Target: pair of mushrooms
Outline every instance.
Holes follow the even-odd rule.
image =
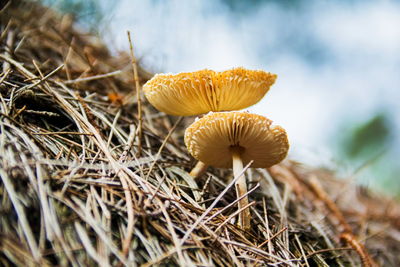
[[[243,164],[247,164],[253,161],[251,167],[260,168],[266,168],[278,163],[286,157],[289,146],[285,130],[279,126],[273,126],[272,121],[262,116],[246,112],[232,111],[243,109],[255,104],[262,99],[276,79],[276,75],[259,70],[255,71],[242,68],[235,69],[219,72],[204,70],[189,73],[171,74],[157,74],[142,87],[146,97],[155,108],[170,115],[185,116],[208,114],[198,119],[186,129],[184,139],[189,153],[200,162],[191,173],[192,177],[198,175],[198,169],[203,169],[207,165],[224,168],[233,168],[237,197],[242,199],[238,201],[239,211],[239,225],[244,229],[250,229],[250,213],[249,208],[242,208],[248,205],[248,196],[243,197],[247,192],[246,178],[243,174]]]

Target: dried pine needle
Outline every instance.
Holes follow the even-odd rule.
[[[149,266],[153,265],[218,266],[272,265],[287,266],[358,266],[370,262],[369,257],[378,264],[386,266],[399,266],[400,243],[399,236],[400,207],[397,202],[356,190],[356,186],[335,178],[330,172],[311,168],[287,161],[268,171],[257,169],[251,171],[256,183],[252,184],[248,193],[252,210],[251,229],[244,232],[236,226],[236,197],[232,185],[232,171],[210,168],[195,181],[188,173],[195,162],[190,158],[183,144],[184,125],[190,122],[191,118],[180,119],[156,112],[147,102],[125,100],[124,96],[131,96],[134,87],[139,88],[151,77],[128,52],[114,58],[99,39],[76,30],[68,15],[63,17],[51,10],[40,6],[37,2],[10,1],[0,12],[0,220],[0,265],[87,266],[97,265],[106,266]],[[343,249],[339,239],[343,228],[351,228],[355,236],[365,235],[362,258],[356,257],[357,243]],[[323,202],[327,195],[340,191],[344,187],[351,188],[345,198],[336,200],[338,219],[328,210],[331,203]],[[316,194],[309,185],[313,176],[327,194]]]

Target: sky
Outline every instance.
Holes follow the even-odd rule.
[[[288,1],[278,0],[253,0],[257,5],[239,6],[245,1],[219,0],[126,0],[114,1],[100,0],[106,15],[103,20],[102,33],[112,48],[119,50],[128,50],[127,30],[131,31],[136,55],[140,55],[140,63],[152,72],[187,72],[206,68],[220,70],[241,66],[252,69],[260,69],[278,74],[278,78],[264,99],[248,110],[268,117],[287,130],[291,144],[290,158],[314,165],[331,166],[341,161],[334,148],[337,144],[336,137],[354,124],[368,120],[379,112],[387,113],[391,124],[392,140],[386,154],[390,166],[395,168],[400,154],[400,1],[368,0],[339,0],[335,1],[309,0]],[[349,166],[350,172],[357,167]],[[227,5],[233,2],[240,5]]]
[[[378,109],[387,108],[399,115],[400,85],[400,2],[383,1],[335,2],[315,1],[313,5],[299,8],[289,8],[270,2],[263,4],[255,10],[247,11],[243,13],[233,11],[219,0],[165,1],[137,1],[121,0],[114,11],[114,15],[109,25],[116,46],[121,49],[127,49],[126,29],[132,32],[137,53],[146,67],[156,72],[175,72],[191,71],[206,68],[222,70],[238,66],[264,70],[278,74],[278,80],[264,100],[249,110],[267,115],[293,133],[292,141],[312,149],[326,141],[326,137],[339,118],[349,113],[366,118]]]

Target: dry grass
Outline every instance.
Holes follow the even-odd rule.
[[[112,58],[105,46],[95,37],[77,32],[68,16],[62,17],[35,4],[19,4],[7,5],[1,12],[0,95],[0,265],[5,266],[84,266],[88,265],[111,266],[149,266],[153,265],[212,266],[250,265],[263,266],[359,266],[369,256],[382,266],[400,266],[400,213],[398,203],[375,196],[349,182],[335,179],[330,172],[308,168],[297,163],[287,161],[268,170],[248,169],[252,230],[244,233],[234,223],[237,218],[236,203],[231,170],[210,169],[198,180],[194,181],[188,173],[195,163],[188,154],[182,142],[184,128],[193,118],[184,119],[171,117],[156,111],[144,101],[141,106],[143,123],[139,124],[135,81],[129,53]],[[142,84],[151,76],[138,67],[138,84]]]

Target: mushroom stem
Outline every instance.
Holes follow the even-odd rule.
[[[236,178],[242,173],[243,169],[243,163],[241,158],[240,147],[233,147],[231,151],[232,153],[233,169],[234,177],[236,180],[235,186],[238,199],[247,193],[247,185],[245,176],[243,173],[237,180]],[[250,211],[248,207],[239,213],[239,225],[242,229],[246,230],[250,229]],[[248,205],[249,201],[247,195],[238,202],[238,206],[239,210]]]
[[[209,166],[200,161],[198,161],[194,168],[191,170],[189,174],[195,179],[202,175],[207,169],[208,167]]]

